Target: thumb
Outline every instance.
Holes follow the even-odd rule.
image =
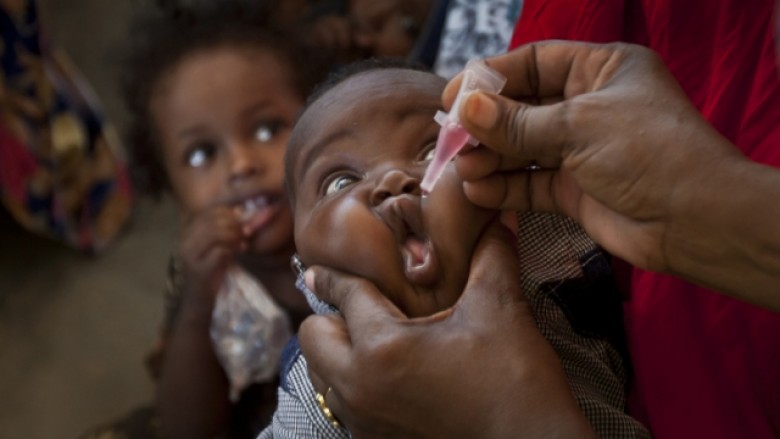
[[[349,326],[362,327],[371,327],[384,324],[388,321],[405,318],[402,312],[369,280],[335,270],[320,266],[313,266],[308,268],[305,274],[306,285],[322,300],[336,307],[343,315]]]
[[[470,321],[494,324],[498,314],[520,307],[526,309],[525,300],[522,292],[515,236],[497,220],[487,228],[476,247],[471,264],[468,282],[462,295],[456,306],[458,313],[466,316]]]
[[[475,92],[466,97],[459,114],[461,122],[468,132],[486,146],[506,157],[516,159],[510,161],[503,159],[499,170],[515,170],[517,159],[537,161],[545,167],[557,167],[560,163],[563,150],[569,139],[566,120],[567,103],[563,102],[547,105],[529,105],[498,95],[481,92]]]

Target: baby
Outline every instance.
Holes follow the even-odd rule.
[[[428,196],[421,197],[420,183],[433,153],[440,126],[432,118],[441,107],[440,97],[446,81],[432,74],[391,63],[363,62],[352,66],[316,91],[292,132],[285,158],[286,177],[294,217],[296,246],[300,265],[322,265],[365,278],[375,284],[407,317],[428,316],[455,304],[465,287],[473,252],[482,234],[501,214],[475,206],[466,199],[460,179],[451,164]],[[523,289],[535,312],[540,330],[561,358],[577,401],[601,437],[644,436],[647,432],[623,412],[625,370],[620,356],[606,336],[587,324],[582,328],[572,328],[583,320],[570,312],[573,301],[565,301],[572,291],[599,296],[614,292],[610,284],[594,280],[605,266],[602,255],[594,246],[570,244],[590,242],[573,225],[555,220],[555,233],[539,234],[521,232],[521,242],[529,251],[520,252],[520,261],[533,265],[551,242],[564,243],[553,268],[544,266],[541,274],[524,274]],[[259,437],[350,437],[348,432],[327,409],[325,396],[317,394],[306,372],[306,360],[293,342],[284,356],[278,406],[272,424]],[[318,313],[328,310],[305,287],[299,277],[298,283]],[[615,316],[620,327],[619,305]],[[541,221],[539,227],[547,227],[549,222]]]

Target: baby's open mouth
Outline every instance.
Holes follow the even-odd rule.
[[[383,206],[382,215],[390,228],[394,231],[400,247],[405,275],[413,284],[424,285],[431,285],[437,281],[439,275],[437,258],[432,243],[425,232],[419,197],[409,196],[397,197]]]
[[[430,253],[426,242],[420,238],[410,235],[403,244],[405,264],[407,269],[418,267],[424,264]]]

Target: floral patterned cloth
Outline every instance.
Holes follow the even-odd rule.
[[[126,167],[115,132],[105,121],[90,90],[63,55],[49,48],[44,40],[35,2],[31,0],[0,0],[0,146],[0,202],[21,225],[30,231],[62,241],[81,250],[95,252],[105,247],[116,235],[130,214],[132,194]]]

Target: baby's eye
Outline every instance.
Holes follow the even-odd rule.
[[[346,187],[357,182],[357,178],[353,176],[347,175],[342,175],[335,178],[329,182],[325,191],[325,195],[331,195],[336,193],[340,191]]]
[[[196,145],[189,150],[186,155],[186,162],[189,167],[198,168],[205,166],[210,159],[216,154],[216,146],[209,142]]]
[[[430,143],[432,144],[428,145],[421,156],[423,162],[428,162],[432,160],[433,160],[435,153],[436,149],[435,147],[435,143]]]
[[[281,124],[278,122],[265,122],[258,125],[255,132],[255,139],[262,143],[266,143],[272,141],[278,132]]]

